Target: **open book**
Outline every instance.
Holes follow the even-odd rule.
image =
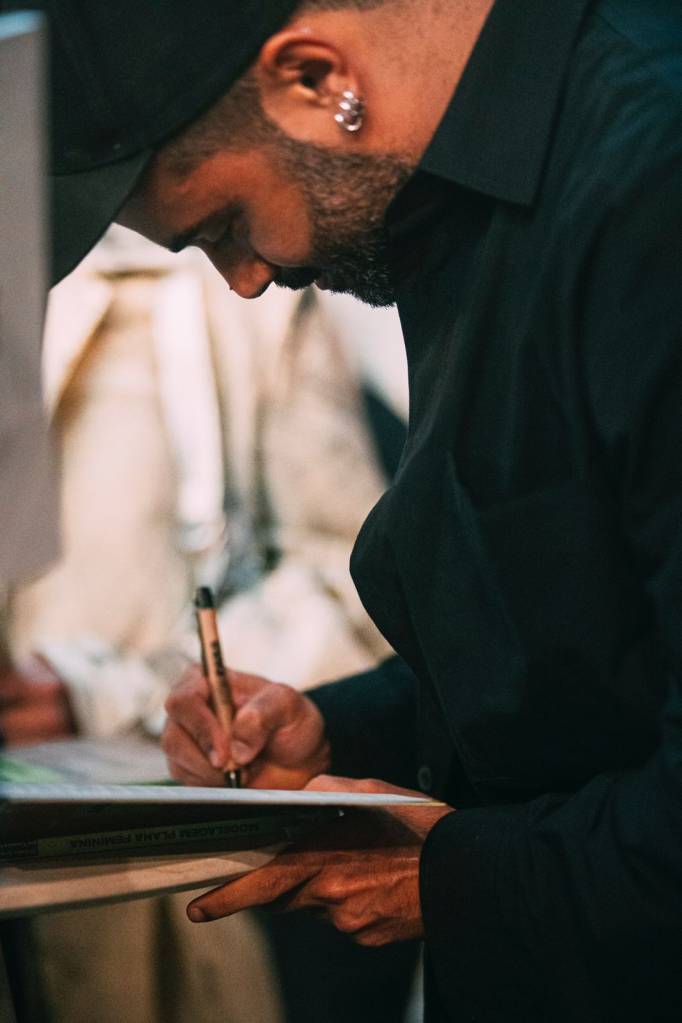
[[[341,815],[350,809],[379,807],[398,803],[431,801],[399,796],[356,793],[208,788],[192,788],[167,784],[116,784],[61,779],[53,761],[60,744],[50,744],[51,768],[44,768],[24,759],[0,762],[0,777],[16,777],[22,780],[0,781],[0,916],[213,885],[266,864],[286,842]],[[80,747],[72,741],[66,744],[65,758],[72,758]],[[82,745],[81,770],[92,740]],[[50,781],[32,780],[48,769]]]

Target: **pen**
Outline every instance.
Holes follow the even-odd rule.
[[[195,596],[195,609],[201,652],[203,672],[208,682],[214,710],[227,737],[229,743],[231,739],[232,725],[235,709],[223,660],[217,626],[215,607],[212,591],[209,587],[198,587]],[[240,771],[231,758],[224,768],[226,785],[233,788],[239,788],[241,784]]]

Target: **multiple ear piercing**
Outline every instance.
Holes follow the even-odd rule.
[[[334,114],[334,119],[341,129],[350,133],[354,133],[360,130],[363,124],[365,109],[363,101],[351,90],[344,90],[338,103],[338,112]]]

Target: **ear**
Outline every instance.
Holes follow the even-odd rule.
[[[313,35],[309,29],[281,31],[268,39],[261,50],[255,66],[261,90],[262,105],[268,117],[290,136],[300,140],[327,144],[340,143],[342,138],[333,117],[342,93],[349,89],[359,94],[358,82],[341,48],[324,37]]]

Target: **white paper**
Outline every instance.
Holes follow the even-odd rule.
[[[434,805],[434,801],[427,797],[412,797],[389,793],[370,793],[300,790],[237,789],[213,787],[196,787],[167,785],[113,785],[86,783],[76,784],[56,782],[52,783],[0,783],[0,809],[3,801],[15,804],[26,803],[100,803],[143,804],[158,803],[187,805],[274,806],[329,806],[343,808],[374,808],[405,805]]]

